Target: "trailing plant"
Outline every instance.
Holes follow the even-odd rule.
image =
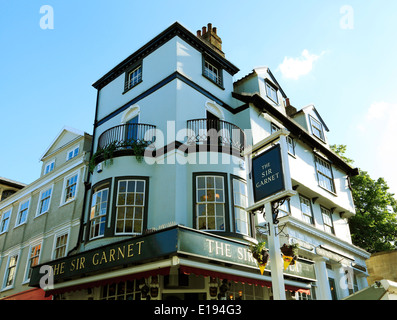
[[[145,150],[150,143],[145,141],[126,140],[121,142],[115,141],[109,144],[103,148],[99,148],[93,155],[90,160],[89,165],[89,169],[91,173],[94,171],[97,162],[99,158],[103,158],[105,165],[112,165],[113,163],[114,152],[118,150],[127,149],[132,149],[135,156],[138,162],[142,162],[144,155]]]
[[[295,244],[288,244],[290,245],[284,244],[283,245],[280,249],[284,255],[293,257],[297,257],[298,256],[298,252],[299,244],[297,243],[293,243]]]
[[[298,252],[299,244],[297,243],[293,243],[295,244],[288,244],[290,245],[284,244],[283,245],[280,249],[283,255],[284,265],[285,270],[287,266],[291,264],[292,265],[294,265],[295,264],[298,257]]]
[[[265,242],[261,242],[255,245],[251,245],[249,249],[253,256],[257,261],[259,265],[266,265],[268,261],[269,257],[269,253],[267,248],[265,246],[266,243]]]

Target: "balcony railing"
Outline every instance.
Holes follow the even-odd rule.
[[[188,144],[201,144],[203,145],[229,147],[240,152],[244,150],[245,138],[244,132],[240,128],[233,124],[228,122],[217,119],[196,119],[187,121],[188,137]]]
[[[147,124],[125,124],[113,127],[103,132],[100,136],[98,142],[98,148],[102,149],[116,142],[119,146],[127,145],[135,142],[138,143],[145,143],[150,144],[154,143],[155,139],[155,132],[156,126]]]

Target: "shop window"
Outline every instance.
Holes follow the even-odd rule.
[[[106,285],[101,288],[101,300],[141,300],[141,291],[139,287],[139,280],[128,280],[130,281],[125,281],[117,283],[114,283]]]

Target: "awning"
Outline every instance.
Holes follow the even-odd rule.
[[[43,290],[39,288],[36,288],[28,290],[11,295],[1,299],[0,300],[52,300],[52,296],[50,295],[47,296]]]
[[[100,287],[108,284],[119,283],[125,281],[129,281],[137,279],[146,278],[157,275],[168,275],[170,271],[170,267],[166,267],[159,269],[155,269],[137,273],[130,274],[118,277],[109,278],[77,285],[60,288],[46,291],[45,296],[59,294],[67,292],[78,291],[89,288]]]
[[[272,287],[272,283],[268,281],[231,274],[198,268],[182,265],[180,267],[180,271],[185,274],[190,274],[201,275],[205,277],[209,276],[214,278],[225,279],[236,282],[240,282],[244,284],[254,285],[259,286],[271,288]],[[310,295],[310,289],[301,288],[296,286],[289,285],[285,285],[285,289],[291,291],[295,291],[303,293]]]

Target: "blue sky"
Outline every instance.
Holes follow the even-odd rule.
[[[288,0],[280,1],[256,0],[204,0],[196,1],[176,0],[116,1],[92,0],[0,0],[0,146],[0,176],[30,184],[39,177],[41,164],[38,160],[65,124],[92,134],[96,97],[96,91],[91,85],[114,66],[176,21],[194,33],[209,22],[218,28],[226,58],[240,68],[235,80],[244,76],[256,67],[268,65],[297,110],[313,103],[330,129],[328,136],[330,143],[348,145],[347,156],[355,160],[355,165],[370,173],[372,178],[385,177],[393,193],[397,193],[397,172],[394,164],[396,160],[397,112],[396,62],[397,0],[362,0]],[[40,8],[45,5],[53,7],[54,29],[42,29],[39,24],[45,13],[40,13]]]

